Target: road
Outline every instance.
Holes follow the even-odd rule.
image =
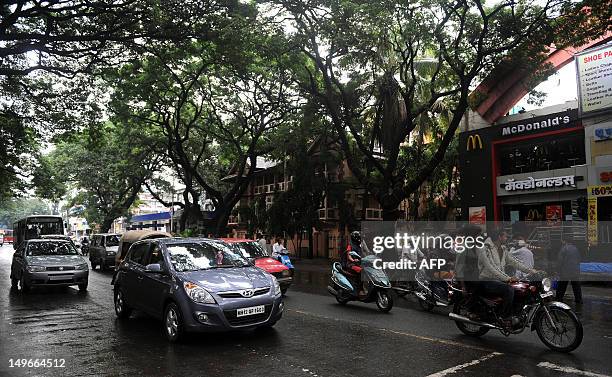
[[[34,289],[29,293],[11,292],[9,277],[12,248],[5,246],[0,251],[0,376],[305,376],[438,376],[596,376],[612,374],[612,302],[589,295],[580,314],[585,328],[585,338],[581,347],[570,355],[549,352],[533,332],[507,338],[493,331],[480,339],[472,339],[461,334],[443,310],[437,309],[432,313],[422,312],[416,303],[406,300],[388,314],[380,314],[373,304],[350,304],[343,308],[324,292],[321,279],[309,271],[308,286],[297,285],[288,292],[284,317],[271,331],[252,331],[210,335],[193,335],[181,344],[169,344],[163,336],[160,322],[138,313],[126,321],[117,320],[114,315],[109,272],[91,271],[88,293],[82,294],[75,289]],[[10,360],[23,359],[64,359],[65,368],[10,368]]]

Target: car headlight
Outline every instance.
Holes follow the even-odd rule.
[[[184,282],[183,286],[184,286],[185,291],[192,301],[197,303],[208,304],[215,304],[216,302],[210,293],[201,287],[194,283],[190,282]]]
[[[282,270],[282,275],[283,277],[287,277],[291,275],[289,274],[291,274],[289,270],[288,269],[283,271]]]
[[[281,294],[280,284],[279,284],[277,279],[273,276],[271,276],[273,281],[272,284],[272,293],[275,295]]]
[[[107,256],[112,256],[116,255],[116,252],[114,251],[107,251]]]
[[[26,267],[29,272],[41,272],[46,270],[46,267],[42,266],[31,265]]]
[[[542,281],[542,285],[544,292],[547,292],[551,290],[552,284],[551,280],[548,278],[544,278]]]
[[[88,269],[88,265],[87,263],[83,263],[75,266],[75,270],[86,270]]]

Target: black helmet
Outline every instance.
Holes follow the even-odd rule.
[[[352,242],[356,244],[360,244],[361,242],[361,236],[359,231],[352,231],[350,235],[351,242]]]

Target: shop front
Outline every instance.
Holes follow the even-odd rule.
[[[527,221],[555,223],[561,221],[580,220],[583,216],[579,206],[585,206],[588,186],[585,152],[584,131],[575,108],[558,111],[547,113],[546,109],[506,117],[496,125],[460,134],[460,160],[462,212],[468,221],[470,214],[478,214],[478,221]]]

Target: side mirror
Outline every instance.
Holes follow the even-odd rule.
[[[161,273],[162,271],[161,265],[159,264],[148,264],[145,268],[145,272],[150,273]]]

